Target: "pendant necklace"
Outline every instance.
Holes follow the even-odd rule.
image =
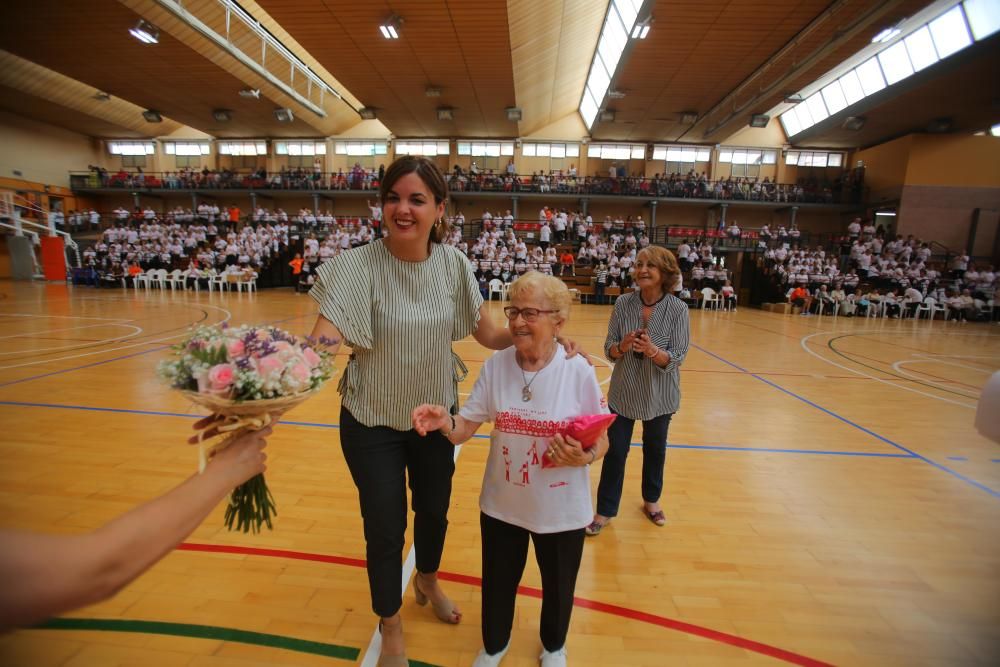
[[[542,371],[547,367],[549,362],[546,362],[546,365],[539,369],[529,382],[523,368],[518,365],[521,371],[524,384],[521,397],[523,402],[530,402],[532,399],[532,393],[530,389],[531,385]],[[551,362],[551,356],[549,360]]]

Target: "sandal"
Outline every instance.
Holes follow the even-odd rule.
[[[444,623],[453,624],[458,624],[462,616],[451,600],[446,597],[438,601],[431,601],[429,597],[420,589],[419,582],[422,573],[418,572],[414,577],[412,585],[418,606],[426,606],[430,600],[432,603],[432,608],[437,618]]]
[[[661,509],[653,512],[643,509],[644,513],[649,520],[655,525],[659,527],[663,527],[666,522],[666,518],[664,513]]]
[[[610,521],[601,522],[594,520],[589,525],[585,527],[585,536],[597,536],[601,531]]]
[[[408,667],[409,663],[405,652],[401,655],[392,655],[380,654],[375,667]],[[381,619],[378,625],[380,636],[383,632],[383,621]]]

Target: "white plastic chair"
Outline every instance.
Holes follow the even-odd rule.
[[[141,286],[148,290],[155,279],[156,269],[150,269],[143,273],[137,275],[134,280],[134,286],[136,290]]]
[[[174,269],[168,276],[166,280],[173,292],[179,286],[182,291],[185,289],[185,279],[183,273],[180,269]]]
[[[166,269],[157,269],[152,278],[152,282],[163,291],[167,288],[168,273]]]
[[[710,308],[715,310],[719,310],[721,303],[720,295],[718,294],[711,288],[706,287],[701,290],[703,299],[703,309],[707,310]]]
[[[504,300],[504,294],[503,283],[501,280],[494,278],[488,282],[488,300],[492,301],[494,293],[498,295],[501,301]]]
[[[214,288],[218,288],[220,292],[228,290],[227,276],[223,273],[216,273],[210,275],[208,279],[209,291],[213,291]]]
[[[509,292],[513,282],[504,282],[502,288],[502,295],[501,299],[505,301],[509,299]]]
[[[249,279],[242,278],[235,283],[239,292],[242,292],[245,286],[247,292],[256,291],[256,281],[258,274],[255,271]]]

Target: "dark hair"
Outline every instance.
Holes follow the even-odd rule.
[[[426,157],[420,156],[403,155],[394,160],[386,170],[383,179],[380,184],[380,200],[383,207],[392,188],[398,180],[409,174],[414,173],[420,178],[433,196],[436,206],[444,203],[447,199],[447,187],[445,179],[437,165]],[[437,243],[442,243],[450,230],[450,226],[442,220],[434,225],[431,232],[430,241]]]

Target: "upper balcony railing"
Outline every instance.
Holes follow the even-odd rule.
[[[795,183],[776,183],[767,178],[739,177],[711,180],[696,176],[637,177],[577,176],[559,173],[524,175],[492,172],[480,173],[460,172],[456,170],[445,175],[448,187],[452,193],[518,194],[691,199],[695,200],[856,205],[863,201],[863,185],[862,181],[801,179]],[[99,189],[122,189],[152,191],[193,191],[214,190],[339,192],[379,190],[378,173],[362,170],[328,173],[306,169],[285,170],[278,172],[240,172],[225,170],[158,172],[126,171],[111,172],[93,169],[86,172],[70,172],[71,187],[76,190]]]

